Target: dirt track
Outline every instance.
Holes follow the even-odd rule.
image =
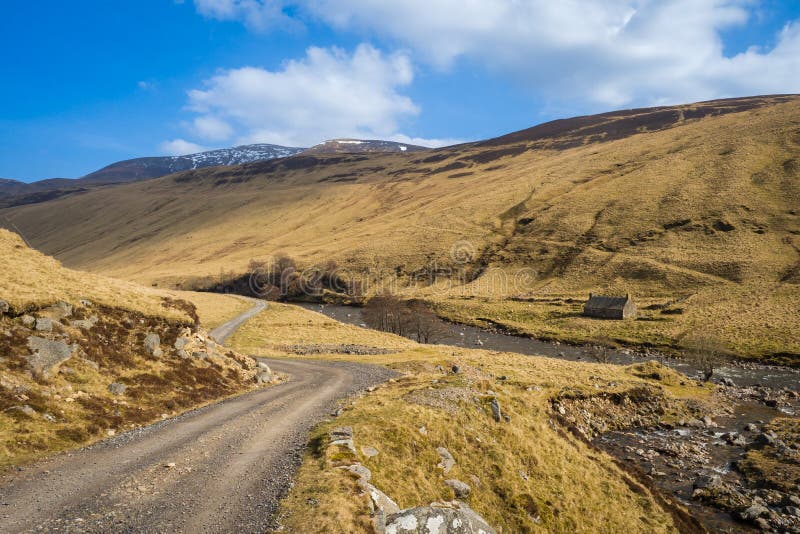
[[[111,439],[72,453],[62,454],[0,478],[0,532],[263,532],[271,527],[278,501],[287,489],[311,427],[335,408],[337,399],[390,378],[392,372],[382,367],[337,362],[266,360],[274,370],[291,375],[287,382],[215,404]]]

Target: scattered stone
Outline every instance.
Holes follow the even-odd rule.
[[[754,432],[759,432],[759,428],[756,424],[752,423],[748,423],[744,428],[745,431],[751,432],[756,433]]]
[[[79,359],[85,364],[94,369],[95,370],[99,370],[99,364],[91,360],[84,358]]]
[[[330,413],[332,417],[338,417],[342,415],[344,411],[342,408],[339,408]]]
[[[469,474],[470,482],[471,480],[473,486],[477,487],[481,487],[482,483],[480,479],[480,478],[473,474],[471,474],[470,476]]]
[[[737,513],[741,520],[754,522],[758,518],[769,514],[769,509],[764,506],[757,504],[753,504],[753,505]]]
[[[9,411],[13,411],[21,413],[29,417],[33,417],[37,415],[37,411],[28,405],[22,405],[20,406],[13,406],[7,410]]]
[[[165,466],[163,467],[168,468],[173,468],[177,465],[176,464],[175,462],[169,462],[163,465]]]
[[[0,300],[0,315],[2,315],[9,312],[10,308],[10,306],[8,302],[4,300]]]
[[[273,376],[270,370],[261,370],[255,375],[254,379],[257,384],[269,384],[272,380]]]
[[[366,467],[359,463],[351,465],[338,467],[341,469],[348,471],[353,474],[358,478],[368,482],[371,480],[371,471]]]
[[[442,461],[436,466],[442,469],[444,473],[448,473],[456,463],[455,459],[447,449],[443,447],[439,447],[436,449]]]
[[[799,508],[795,506],[788,506],[784,508],[785,513],[792,516],[800,518],[800,508]]]
[[[457,501],[449,503],[431,503],[431,505],[408,509],[387,517],[385,529],[386,534],[415,534],[419,533],[444,534],[496,534],[496,532],[484,519],[465,504]]]
[[[75,320],[71,321],[70,325],[74,328],[86,330],[90,330],[94,327],[94,323],[88,320]]]
[[[371,458],[378,455],[379,451],[375,448],[370,446],[366,446],[361,448],[362,453],[368,458]]]
[[[189,343],[190,339],[185,337],[178,337],[173,345],[175,349],[180,350],[182,349]]]
[[[87,307],[91,307],[94,305],[92,301],[86,299],[82,299],[79,301],[82,306]]]
[[[164,354],[160,347],[160,343],[161,343],[159,335],[151,332],[146,335],[143,343],[146,351],[152,356],[159,357]]]
[[[44,310],[45,311],[52,316],[60,320],[66,317],[70,317],[73,311],[73,307],[68,303],[63,301],[59,301]]]
[[[53,329],[53,320],[48,318],[37,318],[35,322],[35,330],[41,332],[51,332]]]
[[[758,449],[762,448],[766,446],[776,446],[776,438],[770,434],[763,432],[757,435],[748,448],[754,448]]]
[[[427,434],[427,430],[425,426],[421,426],[418,430],[421,435],[426,436]]]
[[[353,439],[353,432],[352,427],[338,427],[329,432],[330,441],[330,447],[344,447],[355,455],[356,451]]]
[[[196,352],[192,352],[192,358],[204,360],[208,358],[208,353],[204,351],[194,351]]]
[[[109,429],[107,430],[107,434],[110,438],[111,437],[115,436],[116,432],[114,429]]]
[[[445,484],[452,488],[455,493],[455,496],[460,499],[464,499],[468,497],[471,491],[471,487],[467,484],[456,479],[449,479],[445,480]]]
[[[34,375],[44,378],[49,378],[57,373],[59,366],[64,362],[70,359],[75,349],[60,341],[53,341],[34,336],[28,337],[28,347],[33,353],[25,358]]]
[[[125,384],[114,382],[116,383],[111,383],[108,387],[109,392],[114,395],[121,395],[125,394],[126,388]]]
[[[21,319],[23,325],[30,328],[31,327],[36,323],[36,319],[32,316],[28,315],[24,315]]]
[[[370,483],[363,479],[358,479],[358,485],[370,496],[370,505],[373,509],[373,511],[378,511],[380,516],[384,518],[390,515],[400,512],[399,506],[387,495]]]
[[[715,424],[710,416],[704,416],[702,422],[703,420],[703,425],[707,428],[713,428],[718,426]]]
[[[687,421],[682,426],[686,426],[692,428],[701,428],[705,427],[705,426],[704,422],[700,420],[695,418],[692,418]]]
[[[494,397],[490,402],[493,417],[496,422],[500,422],[502,417],[499,401]]]
[[[452,372],[455,374],[459,374],[460,372],[461,371],[459,366],[457,365],[453,365],[452,368]]]
[[[731,379],[727,378],[722,378],[720,381],[722,384],[723,385],[727,387],[735,387],[735,384]]]
[[[715,474],[709,475],[703,475],[699,477],[694,481],[693,485],[694,489],[712,489],[720,487],[723,483],[721,477]]]

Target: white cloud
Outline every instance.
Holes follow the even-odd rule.
[[[280,25],[287,25],[294,26],[295,22],[283,13],[284,2],[277,0],[195,0],[195,5],[198,12],[206,17],[226,21],[241,21],[250,28],[259,31]]]
[[[161,152],[167,155],[177,156],[182,155],[192,154],[208,150],[208,148],[202,146],[179,138],[161,143],[160,148]]]
[[[399,92],[413,81],[413,68],[405,54],[385,55],[370,45],[361,44],[351,54],[340,49],[308,48],[305,58],[286,62],[281,69],[273,71],[255,67],[247,67],[222,71],[204,83],[204,87],[190,91],[188,109],[196,114],[191,130],[209,140],[227,139],[235,133],[235,144],[260,142],[296,146],[309,146],[329,138],[342,137],[369,138],[387,138],[398,135],[402,120],[419,114],[419,109],[410,98]]]
[[[406,0],[402,2],[376,2],[369,0],[317,0],[306,4],[316,15],[335,27],[365,31],[376,35],[389,36],[410,47],[434,66],[445,69],[461,58],[477,60],[491,70],[501,72],[552,100],[575,100],[608,107],[632,104],[653,104],[729,96],[800,91],[800,29],[797,24],[787,26],[779,36],[774,50],[751,49],[730,59],[724,55],[721,31],[747,22],[759,5],[757,0],[565,0],[557,2],[550,0]]]
[[[193,120],[192,129],[197,135],[204,139],[212,141],[224,141],[230,138],[234,135],[234,129],[226,122],[216,117],[210,115],[197,117]]]
[[[256,16],[271,20],[286,16],[287,7],[307,18],[318,19],[339,30],[353,31],[411,48],[418,59],[445,71],[462,58],[483,65],[488,71],[505,76],[551,102],[569,103],[571,108],[597,108],[690,101],[720,97],[781,92],[800,92],[800,43],[798,23],[786,25],[772,50],[755,47],[734,57],[725,57],[721,32],[745,24],[761,10],[762,0],[559,0],[405,0],[401,2],[377,2],[373,0],[274,0],[268,1],[196,0],[199,9],[215,3],[219,16],[247,21]]]

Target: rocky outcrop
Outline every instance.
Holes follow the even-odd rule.
[[[75,351],[75,347],[59,341],[54,341],[39,337],[33,336],[28,338],[28,348],[33,352],[25,358],[34,376],[46,379],[51,377],[57,373],[60,365],[70,359]]]
[[[326,452],[327,459],[336,468],[347,472],[356,478],[357,485],[366,496],[375,532],[381,534],[494,534],[495,530],[479,515],[463,502],[457,501],[438,503],[402,510],[393,499],[370,482],[372,477],[371,471],[356,460],[356,453],[352,427],[336,427],[329,432],[329,442]],[[467,498],[471,490],[470,486],[456,479],[451,479],[444,482],[452,488],[458,498]],[[448,471],[455,465],[455,461],[447,449],[441,447],[436,450],[443,462],[438,465]],[[368,458],[374,457],[371,447],[362,447],[362,453]]]
[[[160,358],[163,354],[163,350],[161,348],[161,341],[159,335],[151,332],[146,335],[143,343],[144,347],[148,354],[156,358]]]
[[[109,392],[114,395],[123,395],[127,389],[126,385],[116,382],[109,385],[108,388]]]
[[[467,505],[457,501],[452,502],[436,503],[425,506],[408,509],[387,517],[384,534],[495,534],[496,532],[485,520]]]

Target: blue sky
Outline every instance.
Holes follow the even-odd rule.
[[[613,109],[755,94],[800,92],[800,3],[795,0],[563,0],[408,0],[398,3],[363,0],[193,0],[90,1],[68,2],[8,2],[0,23],[3,75],[0,85],[0,177],[26,181],[54,177],[78,177],[117,160],[258,142],[307,146],[331,137],[378,137],[434,145],[499,135],[551,119]]]

